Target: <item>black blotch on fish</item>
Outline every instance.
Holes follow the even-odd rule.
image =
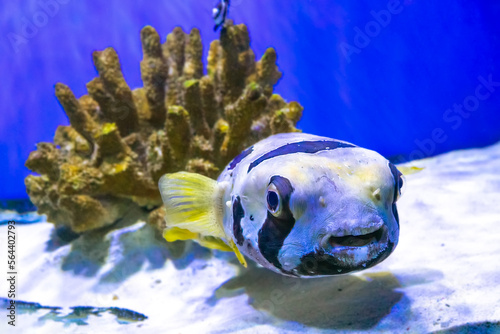
[[[248,174],[251,170],[264,161],[272,158],[284,155],[296,153],[316,153],[320,151],[329,150],[333,150],[339,148],[355,147],[355,145],[340,142],[336,141],[304,141],[300,142],[287,144],[271,151],[263,155],[251,163],[247,172]]]
[[[325,253],[324,250],[319,250],[308,253],[301,257],[301,263],[291,272],[304,276],[331,275],[336,275],[343,274],[355,271],[359,271],[371,267],[387,258],[391,253],[395,243],[389,242],[385,250],[376,257],[367,262],[365,265],[351,266],[353,267],[347,266],[340,261],[335,256]]]
[[[244,217],[245,213],[243,208],[241,204],[241,201],[239,196],[235,196],[237,197],[234,199],[232,207],[233,207],[233,234],[235,237],[238,245],[243,245],[244,241],[243,233],[241,225],[241,219]]]
[[[401,177],[402,173],[398,170],[394,164],[390,163],[389,162],[389,167],[393,176],[395,183],[395,188],[393,201],[396,202],[399,192],[400,194],[401,188],[403,186]]]
[[[392,211],[398,225],[398,229],[399,227],[399,217],[396,205],[394,202],[392,205]]]
[[[273,176],[270,183],[274,184],[280,195],[282,200],[282,210],[279,217],[274,217],[268,210],[266,219],[262,227],[258,233],[258,246],[261,253],[267,261],[271,263],[281,270],[282,266],[278,259],[278,254],[284,243],[284,241],[291,231],[295,223],[295,220],[289,206],[290,196],[294,190],[289,180],[280,176]]]
[[[253,152],[253,146],[251,146],[243,151],[230,162],[228,170],[231,170],[235,168],[242,160]]]

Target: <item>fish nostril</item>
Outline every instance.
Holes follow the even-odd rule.
[[[340,237],[332,236],[328,237],[328,244],[333,247],[340,247],[338,246],[347,247],[360,247],[364,246],[373,242],[377,242],[381,240],[383,232],[383,227],[373,232],[362,235],[348,235]]]

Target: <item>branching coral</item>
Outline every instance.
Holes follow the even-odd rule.
[[[286,103],[279,95],[273,94],[273,87],[281,76],[276,65],[276,52],[270,47],[257,63],[250,46],[249,36],[245,25],[233,25],[230,21],[218,40],[211,42],[208,58],[207,75],[203,75],[202,46],[199,30],[194,29],[188,34],[176,27],[163,44],[153,27],[145,27],[141,33],[144,58],[141,62],[141,70],[144,87],[131,90],[123,78],[118,57],[113,48],[92,54],[98,76],[87,84],[88,94],[77,99],[68,87],[60,83],[56,85],[56,95],[72,125],[57,127],[53,143],[40,143],[30,155],[25,165],[40,176],[30,175],[25,181],[29,196],[41,214],[47,214],[48,220],[58,225],[66,225],[77,233],[110,225],[125,214],[134,205],[149,211],[158,208],[151,213],[149,221],[161,228],[164,214],[157,186],[158,179],[165,173],[183,170],[200,173],[215,178],[229,161],[247,146],[274,133],[298,131],[295,126],[302,113],[302,107],[296,102]]]

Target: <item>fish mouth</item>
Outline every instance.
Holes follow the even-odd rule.
[[[359,235],[349,235],[337,237],[332,235],[328,237],[327,242],[333,249],[341,247],[362,247],[371,244],[380,242],[383,238],[384,234],[387,235],[387,228],[383,225],[378,229],[373,232],[365,234]]]
[[[397,244],[389,239],[389,230],[385,224],[375,230],[368,233],[357,235],[334,236],[330,235],[323,238],[323,246],[310,253],[304,255],[301,259],[301,264],[292,270],[292,274],[303,277],[316,277],[323,276],[340,275],[362,270],[369,268],[381,262],[391,254]]]

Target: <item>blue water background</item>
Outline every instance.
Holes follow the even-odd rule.
[[[407,159],[434,155],[455,149],[486,146],[500,140],[500,86],[480,87],[482,79],[500,83],[500,2],[455,0],[429,1],[415,1],[233,0],[230,16],[235,22],[248,24],[254,50],[258,59],[270,45],[277,49],[279,66],[284,75],[275,90],[286,99],[299,101],[305,108],[299,127],[305,132],[339,138],[375,150],[388,157]],[[188,30],[196,26],[201,30],[206,56],[208,43],[219,35],[213,32],[211,13],[214,1],[208,0],[126,1],[26,0],[22,1],[3,1],[0,16],[1,51],[0,70],[2,77],[0,124],[0,180],[0,198],[26,198],[23,179],[29,174],[23,163],[39,141],[51,141],[57,125],[69,123],[54,95],[55,82],[64,82],[79,96],[86,94],[85,84],[97,75],[91,60],[91,52],[113,46],[119,54],[125,78],[132,88],[142,86],[139,67],[142,54],[139,36],[140,30],[145,25],[153,25],[164,39],[176,25]],[[465,102],[472,111],[461,114],[447,110]],[[377,23],[376,16],[385,18],[385,22]]]

